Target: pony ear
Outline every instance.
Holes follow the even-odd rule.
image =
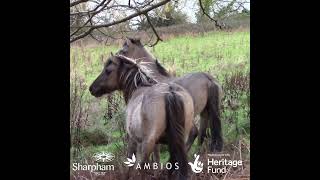
[[[133,43],[134,40],[132,38],[127,36],[126,38],[127,44],[129,43]]]
[[[132,38],[128,37],[127,36],[124,44],[123,47],[128,48],[128,46],[132,45],[133,43],[134,45]]]
[[[136,38],[126,37],[130,42],[130,43],[138,45],[142,45],[141,40],[140,38]]]

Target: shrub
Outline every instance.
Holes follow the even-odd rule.
[[[249,101],[250,97],[249,78],[249,73],[245,71],[238,70],[224,76],[223,86],[224,96],[222,100],[222,116],[224,123],[224,129],[226,138],[230,141],[235,141],[238,137],[242,135],[247,136],[250,130],[250,105]]]
[[[106,132],[106,130],[99,129],[95,129],[91,131],[89,130],[85,130],[81,131],[80,136],[82,145],[84,146],[95,145],[93,146],[100,145],[107,145],[109,141],[109,136]]]

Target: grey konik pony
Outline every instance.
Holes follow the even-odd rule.
[[[122,49],[119,50],[118,54],[121,54],[131,58],[138,59],[144,62],[148,62],[149,68],[153,70],[156,81],[157,80],[160,82],[173,82],[178,84],[185,88],[189,92],[193,99],[194,105],[195,115],[200,114],[200,127],[198,132],[194,127],[191,132],[190,137],[188,144],[192,144],[199,132],[200,145],[203,143],[204,139],[207,135],[206,130],[209,125],[211,131],[212,132],[208,134],[212,136],[211,137],[210,150],[214,152],[218,152],[222,151],[223,147],[223,142],[221,126],[220,111],[220,106],[222,95],[222,89],[218,82],[214,77],[209,74],[200,72],[196,73],[190,73],[178,78],[171,77],[167,70],[145,49],[139,39],[127,38],[124,43]]]
[[[149,155],[153,150],[156,144],[164,140],[168,143],[170,155],[170,163],[178,162],[179,168],[177,171],[180,179],[187,179],[188,170],[186,148],[185,144],[193,124],[194,112],[193,100],[189,93],[180,85],[173,83],[162,83],[153,78],[148,68],[141,63],[121,55],[110,56],[101,73],[92,84],[89,89],[93,96],[98,97],[117,90],[122,91],[126,104],[126,130],[130,137],[130,141],[138,145],[138,158],[141,164],[148,162]],[[128,147],[131,152],[135,151],[132,147]],[[144,180],[145,173],[141,173]],[[173,172],[172,168],[169,175]]]

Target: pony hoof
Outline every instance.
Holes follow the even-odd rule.
[[[215,142],[213,143],[212,143],[210,147],[210,151],[215,152],[222,152],[223,148],[223,146],[221,142]]]

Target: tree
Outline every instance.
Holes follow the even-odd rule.
[[[152,10],[149,14],[149,18],[151,23],[156,27],[162,27],[180,24],[187,23],[187,16],[180,10],[176,8],[177,4],[177,2],[170,2],[166,4],[163,9],[156,11],[152,12]],[[139,29],[146,29],[150,28],[150,22],[149,24],[146,18],[144,20],[143,18],[139,24],[138,30]]]
[[[155,25],[160,26],[166,26],[185,22],[186,16],[176,8],[178,1],[168,0],[143,0],[145,1],[137,0],[70,0],[70,41],[71,43],[88,36],[97,39],[97,36],[104,36],[111,37],[115,32],[120,31],[119,33],[124,32],[142,24],[145,28],[150,28],[155,35],[156,39],[152,46],[156,45],[160,41],[162,40],[155,29]],[[226,0],[198,0],[199,8],[198,14],[202,14],[215,23],[219,28],[224,28],[219,24],[219,20],[215,16],[215,6],[218,5],[224,7],[225,5],[221,2],[226,2]],[[228,8],[226,11],[231,9],[234,10],[234,5],[232,8]]]
[[[198,23],[207,22],[211,20],[202,12],[208,12],[206,13],[210,14],[210,12],[214,3],[214,0],[199,0],[198,3],[199,9],[196,13],[197,24]],[[202,2],[201,6],[202,4],[203,9],[201,9],[200,5],[201,1]]]
[[[249,3],[249,2],[241,0],[199,0],[199,9],[197,13],[196,14],[197,19],[197,23],[207,22],[209,21],[213,21],[217,27],[221,29],[226,27],[224,23],[222,23],[223,20],[228,17],[241,12],[241,10],[247,10],[244,6],[245,3]]]

